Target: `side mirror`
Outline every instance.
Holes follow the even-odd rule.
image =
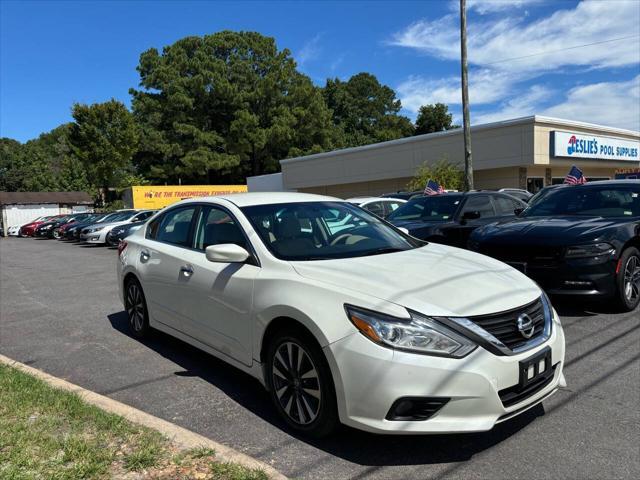
[[[404,227],[398,227],[399,230],[408,235],[410,234],[408,229]]]
[[[515,209],[514,210],[514,214],[517,216],[521,214],[524,210],[524,208],[520,207]]]
[[[205,250],[206,259],[212,262],[227,263],[244,263],[249,257],[249,252],[242,247],[235,244],[217,244],[208,246]]]
[[[481,213],[478,211],[468,211],[463,214],[463,220],[471,220],[478,219],[481,217]]]

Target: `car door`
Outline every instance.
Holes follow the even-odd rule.
[[[254,281],[260,270],[254,255],[245,263],[226,263],[212,262],[206,259],[205,250],[208,245],[234,243],[252,252],[248,239],[235,219],[225,208],[217,206],[204,206],[198,211],[192,248],[188,255],[193,272],[187,280],[189,288],[184,292],[186,321],[185,330],[187,334],[246,365],[252,365],[252,332],[251,321]]]
[[[192,233],[192,225],[196,212],[200,209],[195,204],[171,209],[154,220],[147,230],[145,239],[141,246],[138,264],[138,269],[147,301],[149,312],[153,320],[180,331],[184,330],[185,320],[185,299],[189,284],[189,261],[188,256]]]
[[[450,244],[461,248],[466,248],[471,233],[477,228],[490,222],[495,221],[496,217],[495,209],[489,194],[481,194],[479,195],[471,195],[467,197],[459,212],[457,221],[452,227],[447,230],[447,236],[453,242]],[[476,212],[480,215],[476,218],[464,218],[468,212]]]

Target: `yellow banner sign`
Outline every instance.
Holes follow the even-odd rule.
[[[131,187],[133,209],[157,209],[165,207],[183,199],[199,197],[213,196],[247,192],[247,185],[188,185],[184,186],[135,186]]]

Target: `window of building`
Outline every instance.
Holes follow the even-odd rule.
[[[527,189],[529,192],[534,194],[541,190],[544,186],[544,178],[542,177],[527,177]]]

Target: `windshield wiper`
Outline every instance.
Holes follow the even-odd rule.
[[[360,256],[368,256],[382,254],[400,252],[398,251],[403,251],[407,250],[407,249],[395,247],[383,247],[376,249],[364,253]]]

